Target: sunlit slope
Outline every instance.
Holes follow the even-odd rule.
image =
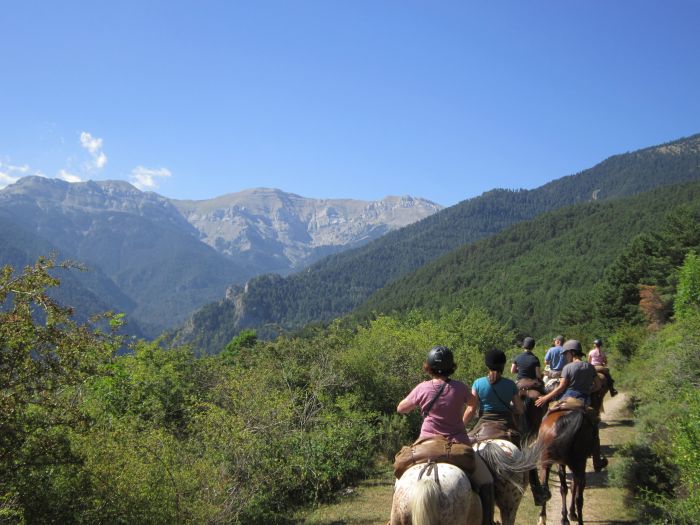
[[[545,214],[533,220],[517,224],[490,238],[458,249],[381,289],[354,312],[353,317],[361,319],[378,312],[404,312],[415,308],[435,313],[444,308],[480,306],[484,308],[503,321],[510,322],[512,327],[524,334],[545,335],[560,326],[570,326],[582,309],[593,308],[590,292],[603,275],[605,269],[636,234],[656,231],[669,213],[681,206],[700,212],[700,181],[660,188],[635,196],[608,202],[580,204]]]

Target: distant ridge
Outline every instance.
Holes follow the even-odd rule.
[[[349,313],[385,285],[458,247],[495,234],[516,223],[533,218],[542,213],[563,207],[595,200],[600,202],[632,195],[663,186],[700,179],[700,134],[676,141],[610,157],[592,168],[558,179],[533,190],[513,190],[495,189],[446,209],[409,226],[392,232],[362,247],[323,259],[301,272],[285,277],[267,275],[254,278],[241,287],[231,289],[226,299],[209,305],[194,315],[173,337],[173,341],[186,342],[209,352],[219,351],[242,328],[257,328],[262,336],[271,336],[282,331],[296,330],[309,323],[324,322]]]
[[[408,225],[441,210],[442,206],[427,200],[408,196],[390,196],[378,201],[363,201],[351,199],[313,199],[271,188],[255,188],[206,200],[171,200],[180,213],[198,230],[202,241],[246,267],[255,268],[255,274],[274,272],[285,274],[305,267],[324,256],[358,246],[377,238],[392,230]]]
[[[308,199],[279,190],[253,189],[205,201],[173,201],[152,192],[143,192],[124,181],[93,181],[70,183],[61,180],[32,176],[23,178],[0,191],[0,230],[7,232],[0,247],[0,264],[27,265],[50,249],[59,260],[70,259],[84,264],[91,271],[66,274],[60,293],[83,316],[110,309],[127,313],[132,324],[136,321],[145,334],[154,337],[186,320],[194,310],[225,295],[227,288],[234,284],[242,284],[251,277],[272,270],[287,273],[323,255],[363,244],[391,230],[420,219],[441,209],[439,205],[414,197],[390,197],[374,202],[337,199]]]

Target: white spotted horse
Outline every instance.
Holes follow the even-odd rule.
[[[389,525],[480,525],[482,518],[481,502],[478,494],[474,491],[467,475],[462,469],[448,463],[436,463],[430,462],[410,466],[396,482]],[[474,447],[494,474],[494,483],[496,502],[499,508],[503,525],[514,525],[515,517],[527,479],[526,472],[535,466],[541,451],[534,446],[523,453],[509,441],[497,439],[485,441]]]

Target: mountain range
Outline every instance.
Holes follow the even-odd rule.
[[[132,334],[153,336],[186,320],[194,310],[225,295],[226,289],[265,272],[289,273],[326,254],[361,245],[391,230],[421,219],[441,209],[439,205],[423,199],[408,197],[388,197],[380,201],[370,202],[345,199],[310,199],[272,189],[254,189],[201,201],[180,201],[168,199],[152,192],[143,192],[124,181],[94,181],[74,183],[34,176],[23,178],[0,191],[0,263],[21,267],[32,262],[40,255],[55,253],[57,257],[82,262],[90,271],[61,275],[60,299],[74,305],[81,318],[110,308],[127,313]]]
[[[271,337],[280,332],[296,330],[311,323],[325,322],[343,315],[362,305],[370,296],[390,283],[417,270],[425,264],[461,247],[501,232],[518,223],[532,219],[545,212],[586,203],[611,201],[666,186],[700,179],[700,134],[633,152],[616,155],[587,170],[558,179],[533,190],[512,190],[496,189],[443,210],[421,221],[389,233],[361,247],[330,256],[288,277],[271,274],[255,277],[241,287],[232,287],[226,297],[203,308],[173,335],[173,341],[185,342],[205,351],[216,352],[243,328],[256,328],[262,337]],[[555,237],[556,225],[550,235]]]

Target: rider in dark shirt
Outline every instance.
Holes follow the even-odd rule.
[[[513,359],[511,367],[511,373],[517,373],[516,381],[525,378],[535,380],[541,379],[541,366],[539,358],[531,352],[535,344],[535,340],[530,337],[526,337],[523,341],[522,349],[525,350]]]

